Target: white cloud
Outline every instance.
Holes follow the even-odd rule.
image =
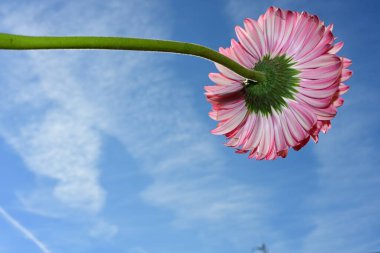
[[[109,240],[112,238],[117,234],[119,229],[118,228],[117,226],[110,224],[102,220],[100,220],[96,222],[96,223],[90,230],[90,235],[96,238],[106,238],[104,239]]]
[[[22,196],[23,202],[28,204],[29,210],[45,209],[38,213],[46,213],[46,209],[53,210],[49,205],[56,201],[46,196],[51,196],[70,208],[98,213],[104,204],[106,194],[99,182],[100,171],[98,164],[101,148],[102,130],[114,122],[122,108],[117,108],[117,112],[112,113],[103,105],[113,100],[113,93],[119,93],[114,88],[122,90],[124,85],[138,86],[140,81],[137,73],[141,72],[141,66],[150,64],[145,56],[128,55],[120,52],[40,52],[19,53],[13,52],[7,54],[10,64],[19,67],[10,69],[1,77],[8,81],[3,86],[1,114],[0,133],[19,153],[30,170],[40,176],[52,179],[54,183],[52,196],[47,185],[51,185],[51,181],[42,180],[42,185],[36,192]],[[2,27],[7,27],[11,32],[23,34],[85,34],[102,35],[123,33],[138,36],[154,36],[163,32],[150,21],[156,16],[146,14],[156,7],[154,3],[140,3],[132,0],[128,2],[122,1],[108,1],[106,5],[100,1],[90,6],[85,2],[69,1],[62,5],[57,2],[43,2],[26,4],[15,9],[6,4],[1,11],[8,13],[2,20]],[[137,18],[145,15],[143,21]],[[148,80],[152,78],[145,74]]]
[[[257,19],[260,15],[264,14],[267,9],[271,6],[274,6],[286,9],[296,10],[303,11],[306,7],[310,6],[310,2],[303,0],[271,0],[267,1],[253,0],[226,0],[226,12],[229,17],[238,25],[243,25],[244,18],[250,18]]]
[[[373,107],[374,95],[367,94],[365,98],[358,95],[356,100],[346,99],[348,105],[341,107],[341,112],[333,122],[333,129],[318,145],[315,149],[321,165],[318,171],[320,190],[312,199],[313,209],[311,219],[315,227],[305,241],[304,252],[318,252],[329,251],[354,253],[375,251],[379,244],[378,238],[372,232],[380,225],[378,212],[380,205],[377,199],[379,181],[377,165],[380,161],[373,153],[376,148],[373,138],[377,134],[374,126],[378,125],[378,119],[371,116],[369,108]],[[356,87],[354,91],[358,94],[363,94],[360,88]]]
[[[36,238],[36,237],[31,231],[26,228],[18,221],[7,212],[0,206],[0,215],[17,230],[21,233],[29,240],[33,243],[44,253],[51,253],[51,252],[43,242]]]
[[[231,182],[220,176],[215,175],[213,176],[205,176],[198,178],[191,177],[174,180],[175,179],[160,179],[143,192],[144,199],[157,205],[169,208],[175,211],[177,217],[176,224],[183,226],[189,226],[195,221],[208,222],[215,223],[228,221],[231,218],[238,222],[250,222],[264,212],[264,203],[261,201],[268,197],[268,192],[260,191],[247,186],[241,185],[235,182]],[[217,182],[223,181],[223,185]]]

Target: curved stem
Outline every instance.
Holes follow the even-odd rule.
[[[159,52],[166,52],[175,53],[198,56],[220,64],[228,68],[238,74],[248,79],[252,80],[261,81],[265,80],[265,74],[261,72],[245,68],[229,58],[209,48],[196,44],[183,42],[134,38],[112,37],[76,36],[59,37],[51,36],[27,36],[8,34],[0,34],[0,49],[17,50],[50,49],[99,49],[122,50],[152,51]]]

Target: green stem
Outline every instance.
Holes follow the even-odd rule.
[[[17,50],[50,49],[97,49],[126,50],[150,51],[175,53],[198,56],[220,64],[226,67],[239,75],[251,80],[261,81],[265,80],[265,74],[261,72],[245,68],[229,58],[209,48],[195,44],[183,42],[159,40],[134,38],[110,37],[76,36],[59,37],[49,36],[27,36],[8,34],[0,34],[0,49]]]

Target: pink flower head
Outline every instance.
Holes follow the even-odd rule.
[[[209,77],[216,85],[205,87],[207,100],[212,104],[212,110],[209,114],[212,119],[219,121],[216,129],[212,130],[213,134],[226,136],[228,140],[226,145],[235,148],[237,153],[249,153],[249,158],[272,160],[279,156],[286,157],[289,147],[299,151],[311,138],[317,143],[320,130],[325,133],[331,126],[331,122],[344,100],[340,96],[350,88],[343,83],[351,77],[352,71],[347,69],[351,64],[351,60],[335,55],[343,47],[343,42],[334,43],[335,38],[332,33],[332,25],[326,26],[317,16],[304,12],[300,13],[284,10],[272,6],[257,21],[250,19],[244,19],[244,28],[236,27],[236,33],[239,41],[231,40],[231,47],[218,49],[221,53],[248,68],[264,72],[266,76],[266,81],[258,81],[248,80],[217,63],[216,66],[220,73],[210,73]]]

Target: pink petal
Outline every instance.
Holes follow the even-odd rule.
[[[273,52],[274,48],[274,34],[276,33],[275,28],[275,23],[276,15],[274,15],[275,12],[273,7],[270,7],[267,11],[264,16],[264,20],[263,25],[264,36],[266,43],[267,50],[270,52]]]
[[[294,139],[297,143],[303,140],[307,135],[306,131],[302,128],[300,124],[297,120],[293,114],[290,110],[291,109],[286,108],[285,110],[284,108],[284,117],[285,115],[287,125],[290,132]]]
[[[329,106],[331,102],[331,98],[330,97],[326,98],[318,99],[309,97],[304,95],[300,93],[297,93],[295,96],[300,100],[312,107],[315,108],[325,108]]]
[[[340,97],[336,99],[333,103],[333,104],[335,107],[339,107],[343,105],[344,101],[344,99]]]
[[[343,42],[339,42],[335,44],[329,51],[330,54],[335,54],[339,52],[342,48],[344,44]]]
[[[241,110],[227,121],[222,123],[222,124],[215,129],[211,131],[212,133],[216,135],[220,135],[225,134],[233,130],[243,121],[246,116],[246,113],[247,111],[245,107],[244,106]]]
[[[254,58],[259,59],[261,58],[261,54],[260,51],[254,41],[253,39],[254,38],[247,34],[247,33],[245,30],[238,26],[235,29],[237,36],[240,42],[243,46],[245,50],[251,54]]]
[[[307,13],[302,13],[297,23],[294,34],[293,35],[292,41],[287,51],[287,54],[291,56],[295,56],[295,59],[297,54],[303,46],[304,42],[309,40],[311,30],[314,33],[316,27],[317,27],[318,23],[314,22],[314,20],[313,19],[309,17]]]
[[[347,69],[343,69],[342,74],[341,82],[347,81],[352,75],[352,71]]]
[[[286,23],[284,33],[282,40],[279,45],[280,50],[281,50],[279,54],[285,54],[291,42],[290,37],[291,39],[292,33],[293,35],[294,28],[297,22],[297,14],[289,11],[286,16]]]
[[[347,68],[352,65],[352,61],[350,59],[343,57],[342,56],[343,67],[346,68]]]
[[[269,122],[270,117],[263,117],[263,127],[262,125],[263,131],[257,152],[261,155],[261,159],[263,159],[267,154],[270,150],[269,150],[272,144],[274,134],[273,133],[273,126],[269,123],[273,123],[271,122]]]
[[[240,64],[249,69],[252,69],[257,61],[257,59],[256,59],[245,50],[239,43],[232,39],[231,41],[231,45],[232,53],[233,53]]]
[[[344,94],[349,90],[349,86],[346,85],[342,83],[340,83],[339,88],[339,95],[343,95]]]
[[[243,101],[240,103],[236,103],[236,107],[226,110],[219,110],[214,114],[217,114],[213,116],[215,116],[215,120],[222,121],[227,120],[233,117],[242,111],[243,107],[245,107],[245,102]]]
[[[257,115],[256,117],[256,121],[253,127],[252,132],[251,134],[242,148],[244,150],[250,150],[256,148],[260,141],[263,129],[262,128],[263,120],[261,115]]]
[[[293,137],[288,127],[287,121],[284,110],[279,116],[279,117],[281,124],[281,128],[283,132],[283,136],[285,137],[285,140],[288,146],[293,146],[297,144],[297,140]]]
[[[295,58],[296,61],[300,63],[304,63],[314,59],[328,52],[331,48],[331,44],[334,39],[333,34],[329,31],[326,29],[324,34],[319,42],[311,51],[304,55],[300,54]]]
[[[324,98],[330,98],[335,94],[338,89],[338,86],[336,85],[332,85],[334,86],[331,86],[327,89],[309,89],[301,87],[298,88],[298,91],[304,95],[311,98],[323,99]]]
[[[222,85],[206,86],[204,87],[206,91],[206,93],[204,93],[208,96],[213,95],[224,95],[230,93],[231,93],[242,90],[243,89],[243,85],[240,83],[235,83],[237,84],[226,85]]]
[[[291,101],[293,102],[289,102],[289,107],[292,112],[297,120],[304,129],[305,131],[309,131],[314,125],[317,121],[316,115],[310,111],[310,109],[305,106],[302,105],[295,101]]]
[[[314,30],[310,30],[310,32],[304,42],[302,46],[296,51],[295,58],[297,60],[301,59],[306,55],[310,53],[319,43],[323,37],[325,32],[325,28],[318,18],[319,17],[313,16],[313,18],[311,22],[314,22]]]
[[[277,151],[281,151],[287,149],[286,141],[283,132],[281,122],[277,113],[278,112],[273,111],[272,114],[272,120],[274,128],[274,132],[275,146]]]
[[[264,33],[262,29],[256,21],[248,18],[244,20],[244,26],[248,36],[252,39],[253,44],[251,45],[255,48],[255,52],[257,52],[258,59],[259,59],[264,56],[267,52],[264,35]]]
[[[210,73],[209,76],[210,80],[217,84],[224,85],[233,85],[239,83],[241,83],[241,81],[234,80],[227,77],[219,73]]]
[[[296,63],[295,67],[298,69],[302,70],[303,69],[311,69],[329,66],[335,65],[341,62],[340,58],[334,55],[326,54],[324,54],[319,57],[312,60],[308,62],[302,63]]]
[[[304,69],[299,75],[299,77],[306,79],[313,79],[330,78],[339,76],[342,66],[341,62],[339,62],[333,65],[320,67],[321,68],[311,69]]]
[[[308,79],[303,79],[299,80],[301,81],[299,85],[302,87],[304,87],[310,89],[325,89],[333,85],[336,85],[337,81],[341,82],[339,81],[337,77],[333,76],[334,77],[317,79],[312,80]]]
[[[320,120],[330,120],[334,118],[337,112],[336,107],[332,105],[326,108],[312,108],[312,109],[315,113],[317,115],[317,119]]]

